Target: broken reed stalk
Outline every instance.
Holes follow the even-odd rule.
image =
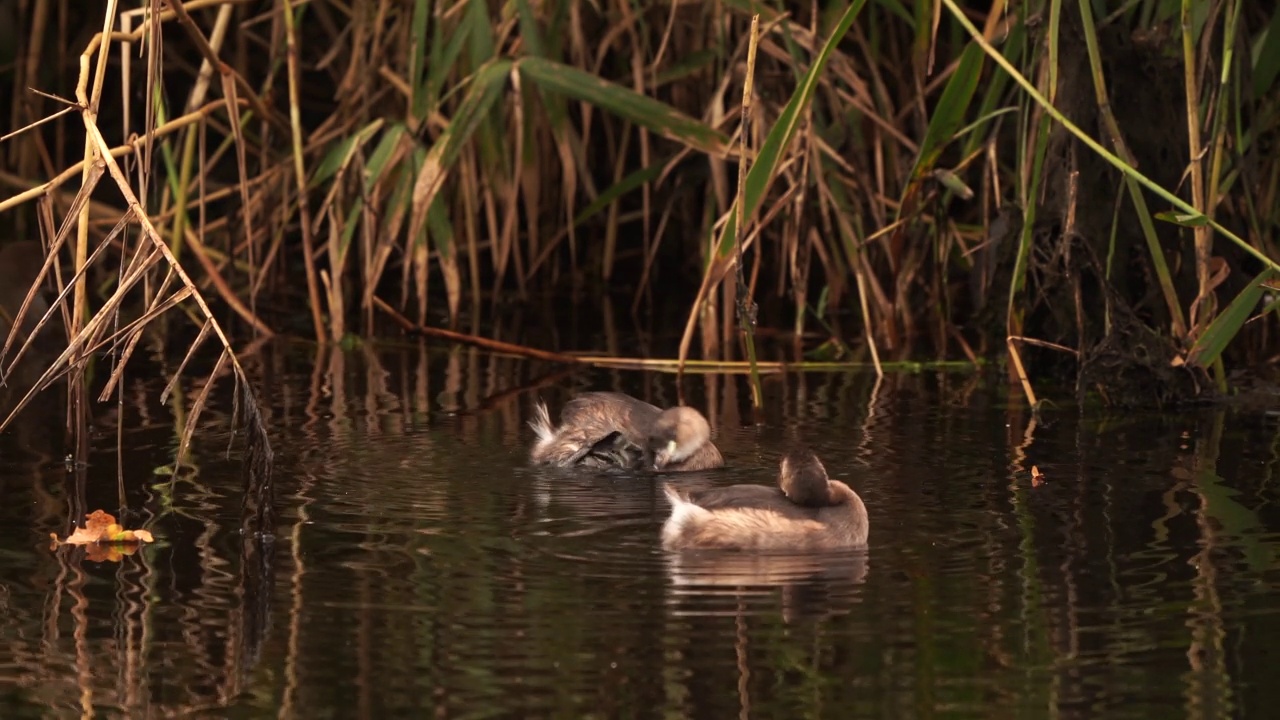
[[[752,365],[744,361],[696,360],[673,358],[633,358],[609,356],[575,355],[573,359],[584,364],[600,368],[681,374],[712,374],[735,375],[751,374]],[[775,361],[759,361],[754,365],[761,374],[777,374],[789,372],[848,372],[857,370],[874,369],[874,363],[855,361],[807,361],[797,362]],[[965,360],[930,361],[929,362],[893,361],[883,363],[883,367],[904,372],[919,372],[925,370],[973,370],[981,365]]]
[[[46,182],[31,186],[23,179],[5,174],[3,178],[7,184],[17,186],[20,180],[25,190],[0,200],[0,213],[51,193],[85,172],[86,164],[83,160],[70,166]],[[199,122],[208,115],[227,107],[227,101],[219,99],[156,127],[152,137],[156,139],[172,134],[191,124]],[[124,144],[112,148],[110,154],[117,158],[142,152],[147,136],[141,135]],[[0,142],[16,136],[52,119],[45,118],[15,130],[1,138]],[[79,108],[73,103],[68,110],[78,112]],[[249,106],[246,100],[238,100],[238,105]],[[102,205],[100,213],[113,209]],[[60,98],[56,99],[61,102],[71,102]]]
[[[786,362],[753,360],[749,362],[666,358],[648,358],[562,354],[494,340],[480,336],[418,324],[410,320],[379,297],[373,296],[373,305],[383,312],[405,331],[412,334],[443,339],[501,353],[561,363],[614,369],[699,374],[750,374],[757,379],[761,373],[774,374],[789,372],[842,372],[878,367],[880,363],[850,362]],[[940,361],[928,363],[902,362],[884,364],[907,371],[916,371],[926,368],[940,370],[971,369],[977,366],[969,361]]]
[[[763,392],[757,362],[754,332],[757,309],[744,278],[742,247],[743,239],[746,234],[745,191],[747,168],[750,161],[748,136],[750,135],[751,101],[754,84],[754,70],[758,41],[759,14],[753,14],[751,22],[741,109],[740,138],[740,154],[736,201],[737,219],[735,238],[736,253],[737,315],[739,329],[743,332],[748,360],[751,370],[752,407],[759,412],[763,406]]]
[[[1038,406],[1038,401],[1027,375],[1018,350],[1012,335],[1006,339],[1007,349],[1017,377],[1020,383],[1030,407],[1034,408]]]
[[[196,285],[179,264],[158,232],[151,223],[118,163],[109,154],[110,148],[97,127],[93,111],[86,108],[82,112],[87,133],[96,146],[111,175],[146,237],[167,261],[172,272],[177,276],[188,291],[223,346],[225,356],[231,363],[238,381],[249,387],[248,377],[237,358],[230,342]],[[196,422],[201,406],[194,406],[188,421],[190,427]],[[191,434],[186,434],[178,450],[179,455],[185,453]],[[261,434],[262,443],[267,443],[265,428],[260,426],[255,430]],[[116,371],[124,369],[122,364]],[[122,287],[121,292],[127,289]]]
[[[379,297],[373,295],[372,300],[374,305],[385,313],[407,332],[423,336],[436,337],[470,345],[493,351],[555,362],[575,364],[582,363],[582,358],[499,341],[478,336],[440,328],[436,328],[416,323],[408,319]]]

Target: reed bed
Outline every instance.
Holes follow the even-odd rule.
[[[1033,404],[1037,377],[1073,372],[1078,390],[1120,403],[1176,400],[1227,387],[1227,363],[1274,362],[1280,167],[1274,148],[1280,111],[1280,10],[1242,1],[1131,0],[1118,6],[1086,0],[971,3],[955,0],[662,4],[450,0],[108,2],[99,6],[39,1],[19,7],[0,86],[11,98],[10,131],[0,145],[0,208],[20,236],[41,238],[46,258],[0,355],[0,378],[25,350],[22,320],[43,289],[56,293],[37,325],[60,321],[68,340],[32,390],[85,373],[95,356],[112,358],[106,398],[144,335],[166,346],[221,346],[214,372],[247,384],[232,338],[294,334],[325,344],[376,333],[383,317],[407,330],[481,339],[485,319],[547,293],[623,295],[640,314],[658,293],[688,295],[678,356],[665,359],[574,357],[572,362],[691,369],[693,360],[758,371],[753,338],[759,307],[778,308],[797,344],[793,369],[814,368],[807,337],[841,349],[864,344],[872,362],[1001,358]],[[530,348],[565,359],[563,348]]]

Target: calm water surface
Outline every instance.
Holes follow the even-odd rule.
[[[0,437],[0,717],[568,718],[1270,717],[1280,699],[1271,648],[1280,638],[1280,493],[1273,482],[1280,423],[1261,411],[1228,410],[1095,416],[1062,409],[1035,424],[1003,387],[970,374],[788,376],[768,378],[765,423],[749,423],[745,382],[727,377],[686,377],[685,400],[707,410],[729,469],[677,478],[690,486],[772,481],[779,456],[790,441],[804,440],[864,498],[871,515],[870,548],[850,556],[668,556],[658,545],[667,505],[653,478],[624,474],[575,474],[526,467],[529,409],[538,396],[557,408],[576,390],[615,387],[667,406],[677,399],[674,378],[634,373],[545,374],[552,370],[467,349],[405,349],[321,354],[268,348],[245,362],[261,381],[274,448],[278,524],[274,544],[245,543],[238,533],[242,479],[231,440],[229,390],[216,394],[195,447],[196,472],[172,479],[152,470],[171,461],[176,438],[172,411],[157,402],[164,381],[133,379],[121,437],[109,416],[95,425],[86,470],[67,474],[60,407],[55,400]],[[67,501],[82,481],[89,507],[116,511],[119,466],[139,525],[150,527],[158,542],[116,562],[94,562],[75,549],[49,550],[48,533],[66,534]],[[1033,487],[1032,464],[1046,477]]]

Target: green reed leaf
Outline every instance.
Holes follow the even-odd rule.
[[[911,174],[912,180],[918,180],[932,170],[944,149],[955,137],[962,125],[974,96],[983,70],[985,55],[980,45],[971,42],[962,54],[958,66],[946,85],[934,109]]]
[[[450,220],[446,206],[438,196],[431,204],[428,214],[428,227],[434,246],[441,256],[447,259],[453,259],[455,247],[453,226]]]
[[[407,128],[403,123],[394,123],[382,136],[366,164],[364,188],[366,193],[370,193],[388,170],[388,164],[401,140],[406,136]]]
[[[521,75],[536,83],[539,88],[590,103],[670,139],[712,155],[723,156],[728,155],[728,138],[704,123],[685,114],[669,105],[566,64],[540,57],[525,57],[518,62]]]
[[[426,87],[423,81],[423,71],[426,66],[427,30],[429,15],[429,0],[414,0],[414,7],[410,23],[411,46],[409,55],[408,80],[411,92],[409,107],[414,116],[422,117],[421,112],[427,96]]]
[[[377,119],[362,127],[358,132],[339,141],[334,145],[317,166],[308,185],[314,188],[335,176],[338,171],[348,163],[351,157],[383,124],[383,119]]]
[[[345,221],[337,247],[333,249],[334,266],[340,268],[344,266],[354,233],[359,225],[360,214],[364,207],[364,199],[357,196],[345,217]]]
[[[428,210],[438,193],[461,150],[471,138],[504,89],[513,63],[509,60],[496,60],[488,63],[477,72],[448,127],[437,138],[426,157],[416,179],[413,192],[410,236],[415,237],[423,230]]]
[[[648,166],[632,172],[604,191],[589,205],[579,212],[573,221],[574,226],[578,225],[610,205],[618,198],[627,193],[657,179],[671,158],[660,158]]]
[[[446,33],[442,21],[434,22],[431,35],[432,39],[429,45],[430,60],[426,68],[427,73],[423,85],[423,89],[414,108],[414,117],[420,121],[425,119],[431,112],[437,109],[442,99],[442,89],[448,85],[450,75],[453,71],[463,48],[468,42],[475,22],[468,21],[469,16],[449,33],[446,41]],[[487,33],[487,26],[478,31]]]
[[[1257,308],[1264,291],[1264,284],[1272,281],[1280,275],[1272,269],[1266,269],[1254,278],[1208,326],[1196,341],[1187,356],[1187,362],[1201,367],[1208,367],[1216,361]]]
[[[1271,90],[1276,80],[1280,75],[1280,6],[1277,6],[1274,10],[1269,24],[1261,41],[1254,49],[1252,54],[1253,66],[1252,75],[1254,95],[1258,97],[1265,97]]]

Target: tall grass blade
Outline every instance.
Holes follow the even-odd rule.
[[[982,48],[975,43],[970,43],[962,54],[956,69],[943,91],[934,109],[910,176],[913,185],[930,173],[945,147],[956,137],[956,133],[962,126],[978,85],[984,66],[984,56]]]
[[[410,112],[414,118],[422,118],[424,109],[429,98],[428,86],[424,81],[424,69],[426,65],[426,53],[428,46],[427,30],[431,4],[430,0],[413,0],[413,10],[410,20],[410,42],[408,65],[408,81],[410,88]],[[440,46],[436,43],[429,43],[434,53]],[[434,56],[432,62],[433,68],[437,60]],[[441,30],[437,21],[437,33]]]
[[[336,143],[333,147],[316,166],[308,185],[312,189],[328,181],[348,166],[355,154],[381,127],[383,123],[380,118],[371,122],[354,134],[346,137]]]
[[[519,62],[519,72],[542,89],[585,101],[675,141],[714,156],[723,157],[729,154],[728,139],[724,134],[664,103],[566,64],[539,57],[524,57]]]
[[[484,117],[500,96],[512,65],[510,60],[495,60],[484,66],[476,75],[448,128],[439,135],[428,153],[419,172],[414,185],[410,226],[410,238],[417,238],[425,226],[428,210],[436,198],[461,150],[470,139]]]
[[[739,171],[735,203],[737,212],[737,232],[734,242],[737,252],[737,321],[740,330],[743,334],[751,373],[752,405],[757,414],[763,409],[763,392],[757,362],[754,332],[757,308],[745,281],[742,255],[743,235],[748,225],[744,210],[743,193],[750,152],[748,140],[751,136],[752,100],[754,93],[754,77],[758,38],[759,14],[752,16],[746,67],[746,77],[742,91]]]
[[[997,62],[1041,107],[1074,136],[1114,167],[1170,204],[1188,214],[1201,215],[1200,211],[1140,172],[1131,164],[1109,151],[1066,117],[1041,94],[1028,79],[1007,61],[982,35],[956,4],[956,0],[938,0],[944,3],[957,21],[983,48],[987,55]],[[1208,224],[1244,251],[1270,268],[1280,270],[1280,264],[1210,217]]]
[[[446,296],[451,324],[456,322],[461,296],[461,278],[458,266],[455,235],[442,199],[438,195],[432,203],[428,213],[428,229],[437,251],[440,266],[446,289]]]
[[[1198,337],[1187,355],[1186,361],[1191,364],[1206,368],[1212,365],[1236,336],[1258,306],[1264,291],[1264,285],[1280,276],[1275,270],[1267,269],[1255,277],[1246,288],[1239,293],[1226,308],[1209,323],[1202,334]]]
[[[648,183],[655,181],[663,172],[672,158],[667,157],[659,159],[647,166],[639,169],[622,178],[618,182],[602,191],[594,201],[582,209],[573,219],[574,225],[580,225],[610,205],[616,200],[626,194]]]
[[[1186,121],[1187,126],[1190,163],[1190,177],[1191,203],[1203,212],[1212,213],[1206,204],[1204,163],[1201,136],[1200,97],[1201,85],[1197,76],[1197,29],[1193,27],[1192,14],[1192,0],[1181,0],[1180,20],[1183,52]],[[1209,287],[1211,271],[1209,265],[1212,249],[1212,235],[1206,223],[1193,228],[1198,294],[1190,309],[1191,332],[1195,333],[1202,324],[1209,321],[1215,304]]]
[[[1252,50],[1252,76],[1254,97],[1267,97],[1280,75],[1280,4],[1273,9],[1271,19],[1258,44]]]
[[[464,47],[470,38],[474,22],[463,21],[448,34],[447,40],[442,17],[444,12],[437,10],[436,20],[432,25],[431,41],[429,45],[429,61],[426,67],[426,77],[421,80],[422,84],[420,90],[416,90],[412,109],[415,123],[420,123],[432,112],[436,111],[442,99],[443,90]],[[480,26],[476,32],[488,32],[487,26]]]

